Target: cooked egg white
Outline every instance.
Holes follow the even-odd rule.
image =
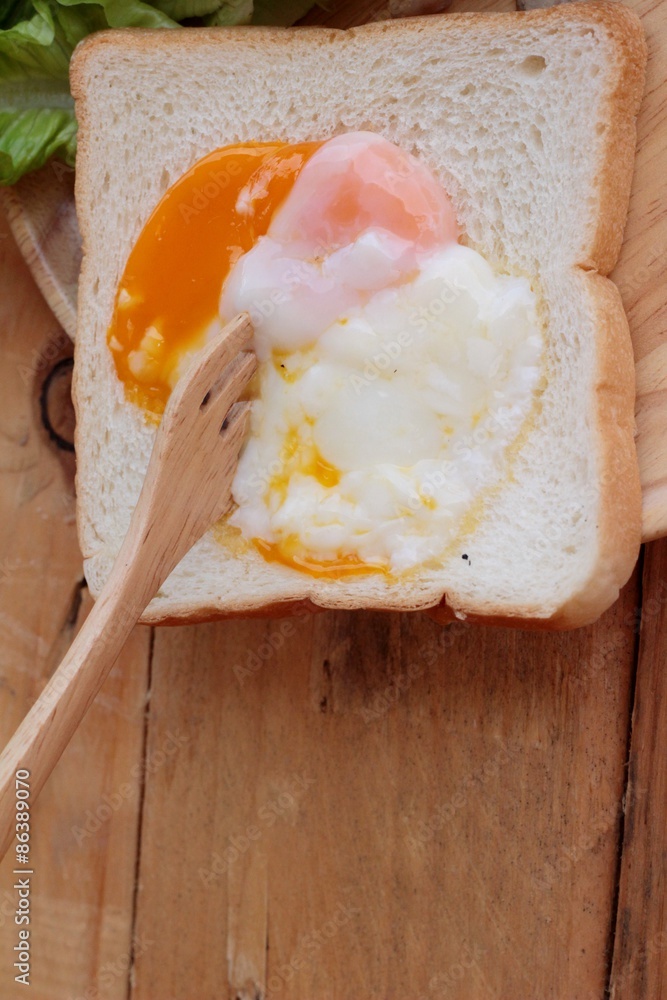
[[[507,476],[508,452],[529,415],[540,380],[542,341],[535,296],[526,278],[496,274],[481,255],[455,241],[455,230],[442,224],[445,214],[434,177],[413,215],[418,231],[411,235],[408,225],[392,225],[377,207],[384,185],[362,170],[350,181],[356,160],[385,140],[342,137],[325,144],[307,164],[268,232],[236,264],[224,285],[220,311],[223,320],[246,308],[254,319],[259,369],[250,432],[232,487],[236,508],[229,521],[248,539],[265,544],[294,566],[335,566],[344,561],[399,574],[440,559],[460,533],[465,517],[478,497]],[[340,204],[340,175],[347,177],[347,224],[331,226],[326,204]],[[414,182],[423,195],[424,169],[420,164]],[[423,235],[435,209],[441,213],[438,224]],[[374,196],[354,215],[371,183]],[[314,218],[313,200],[319,190],[319,220]]]

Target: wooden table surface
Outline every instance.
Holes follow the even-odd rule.
[[[456,624],[444,630],[422,615],[332,613],[280,621],[247,621],[155,630],[139,627],[33,810],[31,850],[31,991],[14,982],[17,893],[12,856],[0,866],[0,997],[50,1000],[540,1000],[657,1000],[667,997],[667,680],[667,542],[651,543],[617,604],[595,626],[567,634],[542,635]],[[46,376],[72,349],[39,294],[2,219],[0,240],[0,740],[10,735],[56,666],[89,608],[74,524],[73,456],[48,438],[38,403]],[[332,16],[341,25],[358,18],[358,5],[348,0]],[[657,281],[653,271],[627,292],[641,309],[643,284]],[[658,5],[638,0],[649,29]]]

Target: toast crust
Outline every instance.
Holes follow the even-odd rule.
[[[617,56],[612,86],[608,90],[604,107],[604,134],[597,177],[593,224],[586,233],[576,271],[597,320],[595,327],[596,370],[593,387],[595,402],[593,410],[598,439],[597,478],[602,487],[599,509],[599,551],[595,570],[572,598],[552,615],[528,604],[514,608],[485,606],[483,610],[449,605],[445,593],[439,605],[427,611],[436,620],[445,624],[457,617],[480,623],[544,629],[572,628],[592,622],[615,600],[634,567],[641,539],[641,495],[634,440],[634,365],[627,321],[618,291],[606,277],[618,259],[628,207],[636,141],[635,120],[642,97],[647,49],[640,21],[634,12],[611,0],[594,3],[573,3],[548,9],[502,15],[557,28],[560,21],[577,20],[612,40]],[[167,54],[172,46],[197,48],[205,40],[214,41],[224,29],[164,32],[147,29],[123,29],[93,34],[77,48],[71,67],[71,84],[81,128],[81,147],[84,151],[89,131],[86,103],[86,62],[101,47],[118,43],[119,34],[127,34],[136,50],[154,50],[157,45]],[[148,624],[183,624],[241,617],[274,617],[325,609],[307,598],[264,605],[256,610],[224,611],[213,605],[194,607],[185,599],[182,605],[171,603],[169,613],[148,609],[141,620]],[[499,14],[472,13],[412,18],[400,23],[400,31],[447,30],[450,25],[494,34]],[[397,21],[378,22],[347,30],[313,27],[297,29],[301,40],[305,34],[324,45],[344,34],[362,35],[372,45],[374,36],[398,29]],[[235,35],[250,33],[265,47],[294,37],[292,29],[270,28],[234,28]],[[86,180],[77,173],[77,198],[84,191]],[[75,367],[74,396],[76,405],[78,381]],[[80,535],[83,512],[77,508]],[[77,447],[83,445],[77,432]]]
[[[600,446],[598,459],[599,479],[603,487],[600,508],[600,547],[595,572],[586,580],[578,593],[552,616],[532,619],[531,627],[543,629],[569,629],[590,624],[599,617],[600,608],[607,608],[616,600],[636,561],[641,538],[636,526],[641,520],[641,487],[634,443],[634,410],[635,386],[634,363],[628,325],[618,290],[610,280],[598,274],[580,271],[580,279],[586,293],[594,299],[597,337],[597,370],[594,388],[597,404],[595,412]],[[464,613],[467,621],[525,628],[525,619],[492,609],[484,616]],[[439,607],[427,612],[433,619],[444,624],[456,619],[457,613],[448,606],[445,598]]]

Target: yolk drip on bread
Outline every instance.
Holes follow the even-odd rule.
[[[202,347],[207,330],[217,320],[221,285],[234,263],[266,232],[275,209],[287,196],[304,164],[321,144],[311,142],[293,145],[277,143],[246,144],[221,148],[198,162],[168,190],[145,225],[129,257],[119,287],[108,338],[119,377],[124,384],[128,397],[153,413],[160,414],[179,375],[184,355]]]
[[[234,509],[228,521],[263,559],[313,575],[334,577],[362,573],[403,574],[434,569],[471,524],[471,513],[509,475],[508,457],[526,423],[539,387],[542,340],[534,293],[525,277],[498,274],[479,253],[461,244],[453,208],[443,188],[425,164],[374,133],[345,134],[321,143],[229,147],[202,160],[168,192],[141,233],[120,285],[108,342],[129,398],[159,413],[181,371],[204,338],[241,310],[251,313],[259,368],[254,384],[251,429],[233,484]]]

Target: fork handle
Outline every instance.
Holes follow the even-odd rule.
[[[32,804],[103,683],[137,620],[172,570],[211,524],[224,515],[229,506],[232,480],[249,415],[248,402],[233,404],[249,381],[257,365],[254,357],[246,352],[253,329],[247,314],[241,314],[204,348],[177,385],[167,405],[153,447],[144,482],[125,537],[109,577],[90,614],[63,661],[0,756],[0,859],[4,856],[16,831],[16,771],[28,771]],[[180,488],[175,502],[173,485],[176,481]]]
[[[160,584],[161,580],[139,580],[125,560],[118,558],[109,578],[85,622],[64,658],[0,756],[0,859],[4,856],[16,832],[16,771],[22,769],[29,771],[30,804],[34,805],[36,798],[110,671],[135,624]]]

